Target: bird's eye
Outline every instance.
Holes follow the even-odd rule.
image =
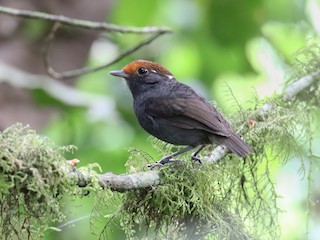
[[[148,72],[149,71],[145,68],[142,67],[138,69],[138,74],[141,75],[146,75]]]

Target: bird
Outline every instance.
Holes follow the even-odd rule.
[[[233,131],[229,123],[216,108],[203,97],[198,94],[189,86],[176,80],[173,74],[160,64],[145,60],[136,60],[124,66],[121,70],[110,71],[109,74],[124,79],[132,94],[133,98],[133,108],[139,123],[144,130],[153,136],[165,142],[179,146],[185,146],[184,148],[160,159],[157,163],[164,164],[173,161],[173,157],[175,157],[190,150],[199,148],[191,154],[191,159],[201,162],[201,158],[196,157],[205,146],[210,144],[223,145],[239,157],[244,157],[252,152],[252,148]]]

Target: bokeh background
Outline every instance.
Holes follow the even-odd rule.
[[[155,0],[141,1],[122,0],[112,1],[107,0],[15,1],[0,0],[0,5],[22,9],[40,11],[82,19],[107,22],[127,26],[165,26],[173,30],[173,33],[162,36],[151,44],[131,55],[109,68],[77,78],[52,82],[45,77],[46,73],[42,62],[41,49],[42,44],[53,23],[36,20],[29,20],[0,14],[0,131],[17,122],[29,125],[40,133],[52,139],[59,145],[75,144],[79,150],[68,157],[81,159],[80,167],[97,161],[104,172],[124,173],[130,147],[138,148],[150,154],[156,160],[160,157],[148,139],[148,135],[139,127],[132,110],[131,96],[123,81],[108,75],[109,70],[119,69],[132,60],[141,58],[159,62],[167,68],[181,81],[190,85],[207,98],[216,102],[226,115],[237,110],[237,106],[229,89],[244,108],[249,108],[255,97],[263,98],[282,91],[290,65],[295,57],[295,52],[318,39],[320,28],[320,0],[214,0]],[[300,171],[300,161],[293,159],[285,165],[274,169],[276,188],[280,196],[279,205],[283,211],[279,216],[282,234],[281,239],[320,239],[320,190],[319,163],[314,163],[312,187],[308,186],[307,175]],[[110,33],[64,27],[57,34],[50,54],[53,66],[58,72],[88,66],[96,66],[111,60],[122,50],[135,44],[146,36],[131,34]],[[90,228],[90,216],[93,206],[93,194],[75,201],[66,200],[66,212],[70,222],[59,232],[47,232],[45,239],[98,239],[92,230],[99,231],[105,223],[96,223],[94,228]],[[109,239],[123,239],[124,235],[115,225],[113,231],[107,234]],[[314,201],[309,212],[307,199],[308,193]],[[319,133],[315,133],[314,146],[319,145]]]

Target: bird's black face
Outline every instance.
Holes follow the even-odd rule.
[[[110,74],[116,76],[124,78],[134,97],[143,92],[156,88],[156,86],[166,81],[175,81],[174,77],[170,72],[160,65],[152,62],[141,60],[137,60],[127,65],[121,70],[111,71]]]

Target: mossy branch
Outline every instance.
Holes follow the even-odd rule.
[[[79,187],[85,187],[89,185],[93,181],[97,180],[100,187],[104,188],[108,188],[115,191],[122,192],[126,191],[142,189],[147,187],[159,185],[160,181],[160,176],[159,171],[149,171],[137,173],[125,174],[117,175],[110,172],[108,173],[93,176],[88,173],[83,172],[78,170],[75,168],[70,172],[68,173],[69,177],[76,180]]]

